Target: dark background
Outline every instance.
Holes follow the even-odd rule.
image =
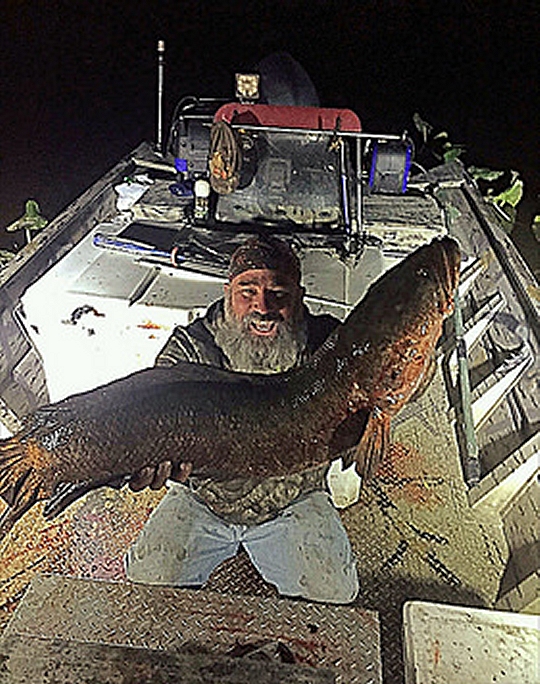
[[[51,218],[143,139],[155,138],[156,40],[166,40],[166,105],[167,125],[174,105],[183,94],[232,95],[234,71],[248,67],[273,50],[287,50],[303,64],[317,87],[323,105],[353,108],[359,115],[365,130],[395,132],[411,129],[411,116],[416,110],[438,130],[446,130],[453,142],[466,144],[465,164],[519,171],[527,187],[514,237],[536,271],[540,250],[529,229],[533,214],[540,213],[540,104],[538,78],[540,31],[540,4],[535,0],[406,0],[237,2],[147,0],[78,2],[74,0],[0,1],[0,247],[10,247],[22,237],[4,232],[2,228],[21,215],[27,198],[37,198],[45,215]]]

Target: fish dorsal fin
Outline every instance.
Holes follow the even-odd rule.
[[[384,457],[388,447],[390,435],[390,417],[384,413],[378,410],[374,410],[370,414],[367,421],[364,432],[357,447],[355,457],[357,465],[357,472],[366,480],[373,476],[379,464]]]

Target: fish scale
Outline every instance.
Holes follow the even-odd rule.
[[[368,480],[386,451],[391,419],[414,393],[429,370],[445,316],[451,312],[459,275],[460,255],[456,241],[445,237],[421,247],[384,274],[306,365],[278,375],[249,375],[181,361],[173,367],[152,367],[95,389],[38,409],[24,419],[22,432],[0,442],[0,494],[11,503],[0,520],[0,539],[35,502],[49,498],[46,510],[53,515],[90,490],[104,485],[119,486],[131,474],[169,459],[177,466],[183,461],[192,463],[195,475],[224,480],[241,477],[264,478],[298,472],[335,459],[344,448],[356,446],[357,471]],[[72,486],[58,493],[58,485],[68,483]],[[417,351],[413,357],[406,351],[412,347]]]

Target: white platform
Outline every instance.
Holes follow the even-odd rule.
[[[416,601],[405,603],[403,624],[406,684],[540,684],[540,616],[488,610]]]

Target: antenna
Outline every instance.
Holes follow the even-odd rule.
[[[163,147],[163,96],[164,68],[165,60],[164,56],[165,50],[165,44],[164,40],[159,40],[157,46],[158,65],[157,96],[157,112],[155,148],[157,153],[162,156],[164,152]]]

